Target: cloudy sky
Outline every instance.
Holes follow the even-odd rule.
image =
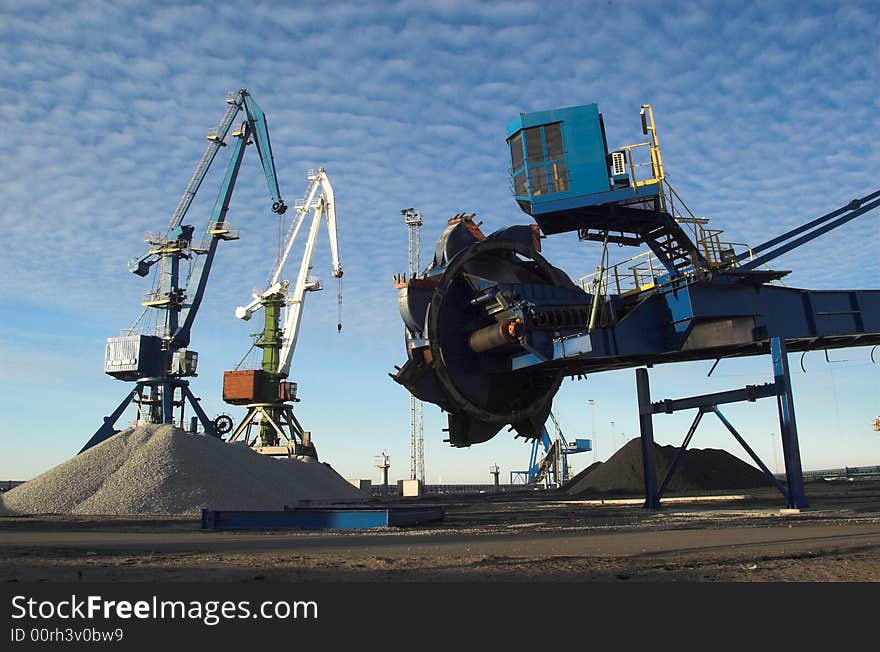
[[[504,125],[518,113],[596,102],[604,115],[610,147],[639,141],[639,104],[652,103],[668,176],[689,207],[734,241],[757,243],[879,188],[878,2],[653,2],[611,0],[576,2],[252,2],[243,4],[117,1],[109,2],[0,2],[0,116],[9,138],[0,170],[3,254],[0,258],[0,479],[27,479],[74,455],[129,389],[102,373],[104,341],[135,321],[148,281],[126,272],[126,260],[143,252],[145,232],[164,230],[205,147],[204,134],[221,120],[228,91],[247,87],[267,115],[282,191],[289,204],[306,192],[308,168],[326,167],[336,192],[344,271],[343,334],[336,334],[336,293],[323,234],[315,264],[328,289],[310,296],[292,374],[300,386],[299,418],[313,433],[320,454],[345,476],[378,478],[373,457],[387,449],[395,478],[409,475],[409,396],[385,374],[405,359],[392,275],[407,268],[407,235],[399,209],[414,206],[424,215],[423,260],[450,216],[464,211],[477,213],[487,231],[528,220],[511,199]],[[220,400],[221,377],[247,352],[253,324],[240,324],[232,314],[269,275],[279,231],[256,153],[247,152],[228,219],[241,228],[242,240],[222,244],[193,336],[201,372],[191,385],[209,414],[243,414]],[[880,369],[863,348],[806,355],[792,359],[804,468],[880,464],[880,435],[870,428],[880,409]],[[878,288],[878,215],[872,213],[774,262],[791,271],[788,285],[813,288]],[[623,370],[564,385],[556,406],[566,436],[590,436],[593,426],[588,400],[596,401],[597,459],[605,459],[637,430],[633,372]],[[529,447],[505,434],[466,451],[446,448],[439,408],[425,405],[425,440],[428,482],[485,482],[495,462],[506,472],[526,466]],[[725,361],[707,380],[708,362],[655,368],[651,381],[657,398],[728,389],[769,379],[768,359]],[[766,402],[729,408],[729,415],[772,469],[782,463],[775,404]],[[594,270],[597,247],[562,234],[545,240],[545,255],[576,278]],[[706,421],[692,444],[744,454],[719,424]],[[691,415],[657,418],[656,437],[662,443],[680,442]],[[203,224],[220,181],[209,178],[190,216]],[[574,461],[576,471],[594,460],[588,452]]]

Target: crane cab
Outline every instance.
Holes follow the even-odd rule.
[[[507,125],[507,141],[510,151],[512,184],[515,198],[521,209],[534,218],[546,235],[585,227],[583,215],[593,213],[582,209],[599,205],[643,200],[656,197],[659,192],[659,183],[639,184],[634,182],[627,149],[609,153],[603,120],[597,104],[589,104],[532,113],[522,113]]]

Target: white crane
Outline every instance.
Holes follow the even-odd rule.
[[[237,318],[248,321],[260,308],[265,309],[264,331],[254,345],[263,349],[262,369],[253,371],[233,371],[224,373],[224,400],[229,403],[249,405],[249,413],[229,439],[234,442],[243,432],[248,444],[260,452],[273,455],[315,455],[309,433],[303,431],[286,400],[296,401],[296,384],[283,381],[288,377],[301,326],[306,293],[323,289],[320,280],[310,274],[318,233],[322,222],[326,220],[332,259],[332,275],[339,279],[343,274],[339,254],[334,194],[324,167],[315,172],[309,171],[310,185],[303,199],[295,204],[297,214],[289,229],[284,246],[265,291],[254,293],[252,302],[235,310]],[[301,228],[311,212],[312,218],[298,275],[291,291],[289,281],[280,278]],[[250,438],[251,426],[260,425],[259,447],[256,438]],[[281,308],[287,311],[283,326],[279,328]],[[279,446],[281,439],[287,440],[286,446]]]
[[[334,278],[342,278],[343,272],[339,258],[334,193],[324,167],[309,175],[310,186],[302,202],[296,202],[297,216],[291,225],[284,249],[269,281],[269,287],[262,293],[253,295],[254,300],[246,306],[237,308],[235,314],[240,319],[249,320],[268,297],[279,294],[286,295],[288,291],[289,281],[279,279],[305,218],[310,211],[314,211],[309,233],[298,276],[292,292],[285,302],[288,309],[285,321],[277,371],[282,376],[287,377],[300,329],[306,292],[322,290],[322,286],[319,279],[309,276],[318,233],[322,217],[326,217]]]

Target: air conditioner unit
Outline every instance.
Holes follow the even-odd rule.
[[[626,156],[624,152],[620,151],[616,151],[611,153],[612,165],[612,174],[614,177],[627,174],[626,169]]]

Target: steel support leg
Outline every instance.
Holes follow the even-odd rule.
[[[193,394],[187,385],[182,385],[181,390],[183,395],[181,399],[188,399],[198,417],[205,429],[205,434],[219,439],[219,435],[216,432],[213,422],[209,418],[199,404],[198,400]]]
[[[291,407],[289,405],[285,407],[285,410],[288,415],[288,423],[292,425],[291,430],[302,440],[304,429],[300,423],[295,416]]]
[[[240,435],[244,432],[244,443],[250,447],[250,426],[254,417],[257,412],[257,408],[249,405],[247,415],[237,426],[230,436],[228,441],[232,442],[237,440]]]
[[[797,431],[787,355],[787,350],[784,340],[774,336],[770,341],[775,381],[778,392],[778,404],[780,424],[787,483],[788,507],[792,509],[805,508],[809,507],[805,494]]]
[[[137,391],[142,387],[139,382],[135,389],[128,394],[113,412],[110,416],[104,417],[104,423],[81,449],[78,454],[104,441],[119,432],[115,427],[116,422],[131,402]]]
[[[704,414],[703,409],[698,409],[697,415],[691,425],[687,434],[672,463],[660,488],[657,493],[658,502],[661,499],[679,464],[684,455],[689,444]]]
[[[317,461],[319,458],[314,444],[311,440],[311,435],[306,436],[305,432],[302,426],[295,416],[291,405],[285,405],[283,411],[287,416],[287,423],[293,437],[294,436],[293,442],[297,447],[297,451],[302,450],[302,455],[312,457]],[[296,437],[300,440],[298,444],[296,441]]]
[[[657,492],[656,475],[656,465],[653,434],[652,411],[648,372],[646,368],[637,368],[636,373],[636,378],[639,412],[640,436],[643,461],[643,475],[645,491],[645,500],[644,507],[650,509],[656,509],[660,507],[659,496]]]
[[[174,385],[166,381],[161,383],[161,398],[162,420],[162,424],[173,424],[174,420],[173,407]]]
[[[783,495],[787,497],[787,492],[785,488],[766,466],[753,450],[739,434],[734,427],[719,410],[716,405],[713,410],[716,415],[734,437],[742,446],[763,472]]]

